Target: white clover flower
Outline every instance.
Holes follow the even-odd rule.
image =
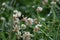
[[[31,35],[30,32],[25,32],[23,35],[23,39],[26,40],[30,40],[31,39]]]
[[[23,21],[27,22],[27,17],[23,17]]]
[[[16,34],[18,39],[22,38],[21,37],[21,32],[19,31],[18,30]]]
[[[21,25],[22,29],[26,29],[26,25],[24,24]]]
[[[42,3],[43,5],[47,5],[48,4],[48,0],[43,0]]]
[[[36,10],[41,12],[42,10],[43,12],[43,8],[39,6],[38,6]]]
[[[13,30],[14,32],[18,32],[20,30],[20,26],[16,25],[12,28],[15,28]]]
[[[57,3],[54,1],[51,2],[52,6],[53,5]]]
[[[42,25],[41,24],[37,24],[35,27],[35,28],[42,27]]]
[[[32,18],[28,18],[27,20],[27,24],[30,25],[32,25],[34,21]]]
[[[2,6],[5,6],[7,4],[4,2],[3,1]]]
[[[30,35],[30,32],[25,32],[26,35]]]
[[[34,32],[38,32],[39,31],[39,27],[37,26],[36,25],[33,31]]]
[[[13,14],[13,18],[16,18],[17,16],[17,14]]]
[[[44,0],[44,2],[48,2],[48,0]]]
[[[32,18],[28,18],[27,20],[31,20],[29,21],[34,22]]]
[[[13,20],[15,21],[19,21],[19,18],[14,18]]]
[[[45,21],[45,18],[41,18],[41,20]]]
[[[3,17],[0,18],[0,19],[4,21],[7,20]]]
[[[21,35],[21,32],[19,31],[17,31],[17,35]]]
[[[18,10],[15,10],[12,12],[17,13],[18,13]]]
[[[34,19],[34,23],[37,24],[40,22],[36,19]]]
[[[16,32],[20,30],[20,26],[19,23],[20,25],[19,20],[20,19],[16,18],[13,20],[13,29],[14,27],[13,31]]]
[[[17,17],[13,22],[15,25],[18,24],[19,24],[19,19]]]
[[[34,29],[33,32],[38,32],[40,27],[42,27],[42,25],[41,24],[37,24]]]
[[[12,11],[16,14],[12,16],[16,17],[20,17],[21,16],[21,12],[17,10]]]
[[[21,12],[17,12],[17,17],[20,17],[21,16]]]

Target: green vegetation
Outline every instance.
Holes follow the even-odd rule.
[[[0,0],[0,40],[60,40],[60,0]]]

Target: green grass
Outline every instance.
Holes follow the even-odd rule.
[[[21,0],[19,1],[19,0],[11,0],[11,1],[10,0],[2,0],[2,1],[0,1],[0,40],[26,40],[26,39],[23,39],[24,36],[23,35],[25,32],[30,32],[33,35],[33,37],[32,36],[30,40],[60,40],[60,6],[59,5],[60,5],[60,1],[56,2],[56,4],[51,4],[51,2],[52,0],[48,0],[48,3],[46,5],[44,5],[42,3],[43,0],[30,0],[29,2],[28,0]],[[16,35],[18,32],[16,31],[16,32],[13,31],[14,28],[13,28],[13,22],[15,21],[13,20],[14,18],[13,18],[13,14],[15,13],[13,12],[14,10],[18,10],[19,12],[21,12],[22,15],[24,15],[24,17],[27,17],[27,20],[28,18],[37,19],[38,22],[39,22],[39,24],[41,24],[42,25],[42,27],[39,27],[39,31],[36,32],[33,32],[34,29],[37,24],[33,23],[33,25],[26,25],[26,22],[24,22],[22,19],[19,20],[19,24],[16,25],[20,26],[21,29],[18,31],[21,32],[21,36],[20,36],[20,34],[18,36]],[[39,6],[42,7],[44,9],[40,12],[39,11],[36,11],[37,7]],[[22,27],[21,25],[24,24],[26,25],[26,29],[21,28]],[[2,6],[2,3],[6,2],[6,5]],[[1,20],[1,17],[4,17],[5,18],[5,20]],[[45,18],[45,21],[40,18]],[[34,8],[32,6],[34,6]],[[50,15],[48,16],[48,15]],[[21,37],[22,36],[22,37]],[[19,37],[19,38],[18,38]]]

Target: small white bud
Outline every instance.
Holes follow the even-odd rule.
[[[19,11],[17,10],[12,11],[15,13],[16,13]]]
[[[17,16],[17,14],[13,14],[13,17],[16,18]]]
[[[52,1],[51,3],[52,5],[56,4],[56,2]]]
[[[38,24],[34,27],[39,28],[37,27],[42,27],[42,25],[40,24]]]
[[[7,4],[4,2],[3,1],[2,6],[5,6]]]
[[[0,19],[4,21],[6,20],[4,19],[6,18],[2,17]]]
[[[35,8],[34,4],[32,7],[33,8]]]
[[[46,2],[48,2],[48,0],[43,0]]]
[[[24,29],[26,29],[26,25],[24,24],[23,24],[20,26]]]
[[[41,20],[45,21],[45,18],[41,18]]]
[[[20,17],[21,16],[21,12],[17,12],[17,17]]]
[[[43,9],[43,8],[38,6],[36,10],[41,12]]]

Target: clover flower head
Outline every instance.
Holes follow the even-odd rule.
[[[38,6],[36,10],[39,12],[43,11],[43,8],[39,6]]]

